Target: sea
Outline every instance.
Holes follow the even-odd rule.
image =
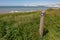
[[[48,7],[40,6],[0,6],[0,15],[1,13],[5,13],[16,12],[27,12],[40,10],[44,10],[48,9]]]

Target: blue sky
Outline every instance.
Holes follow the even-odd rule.
[[[31,6],[32,4],[32,6],[36,5],[40,5],[51,4],[60,4],[60,0],[0,0],[0,6]]]

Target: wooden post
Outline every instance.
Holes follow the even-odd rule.
[[[44,24],[44,17],[46,12],[44,11],[41,12],[40,22],[40,26],[39,30],[40,34],[40,37],[43,38],[43,32],[44,26],[43,28]]]

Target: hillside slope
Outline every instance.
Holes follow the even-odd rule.
[[[9,14],[0,14],[0,40],[40,40],[39,29],[40,16],[40,12],[26,12],[24,13],[15,13],[11,14],[13,13]],[[44,25],[45,23],[44,28],[44,35],[43,40],[60,40],[60,9],[52,10],[54,9],[48,9],[46,12],[45,20]]]

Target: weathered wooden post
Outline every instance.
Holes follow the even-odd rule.
[[[44,24],[44,17],[46,12],[43,10],[41,13],[40,22],[40,26],[39,30],[40,34],[40,37],[43,38],[43,34]]]

